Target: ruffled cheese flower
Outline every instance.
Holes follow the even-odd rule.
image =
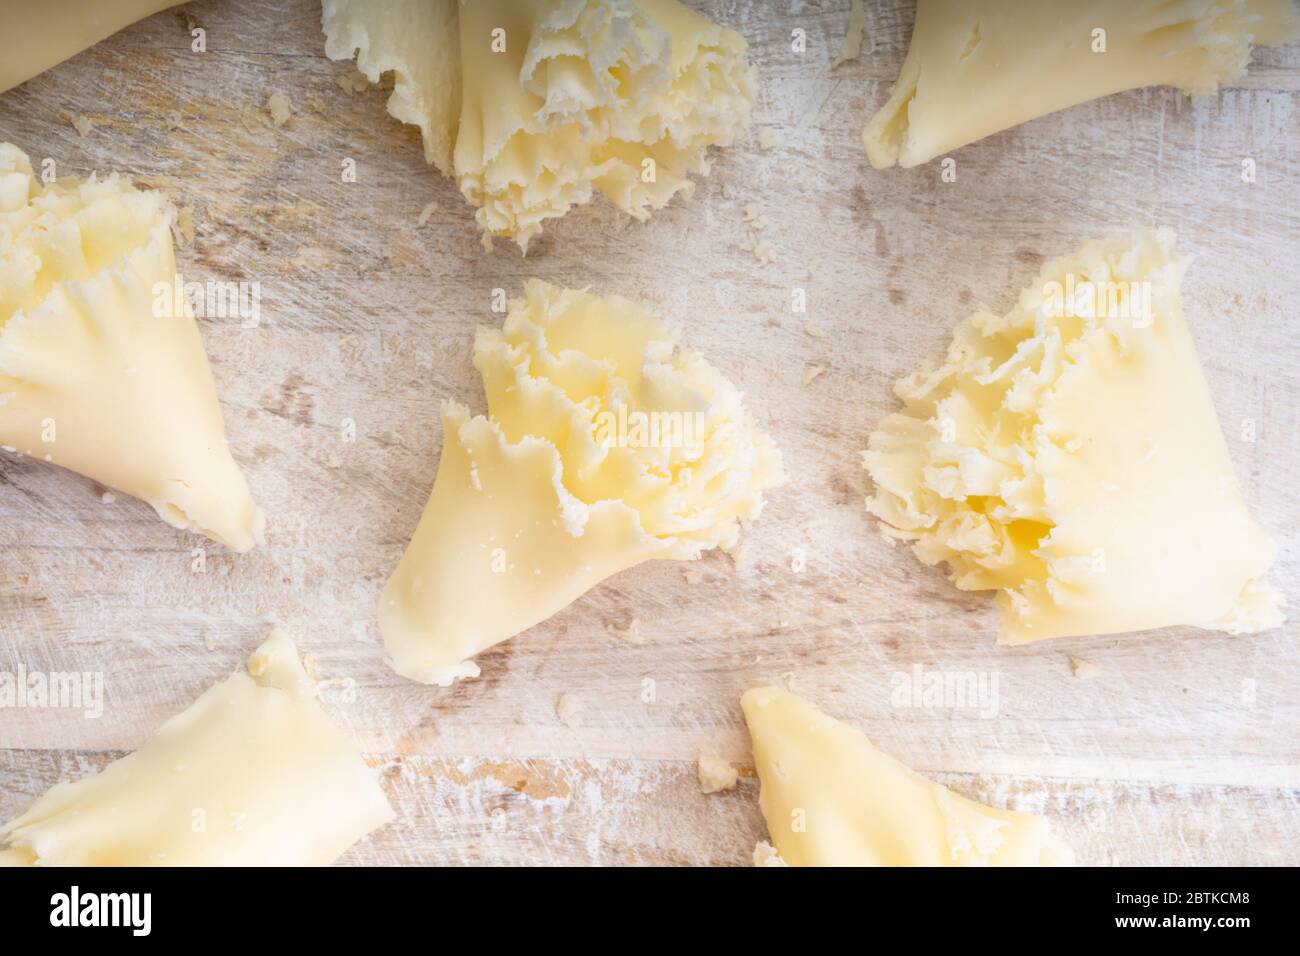
[[[873,167],[915,166],[994,133],[1071,106],[1125,90],[1166,84],[1193,94],[1211,93],[1245,75],[1253,45],[1279,46],[1300,35],[1300,17],[1292,0],[1045,0],[1017,5],[997,0],[919,0],[910,47],[892,95],[864,129],[864,146]]]
[[[959,326],[944,365],[922,368],[896,386],[905,410],[887,417],[870,439],[864,462],[877,490],[867,503],[891,537],[913,542],[914,553],[926,564],[946,563],[958,588],[999,590],[1004,643],[1022,643],[1059,636],[1116,633],[1183,624],[1238,633],[1279,625],[1281,594],[1259,580],[1273,562],[1275,547],[1250,518],[1239,494],[1211,398],[1182,311],[1179,291],[1186,263],[1173,257],[1174,234],[1166,230],[1087,243],[1076,255],[1051,262],[1005,317],[981,310]]]
[[[171,233],[175,212],[161,193],[137,189],[123,177],[62,179],[44,187],[34,175],[27,156],[11,144],[0,144],[0,447],[65,467],[151,504],[169,525],[201,533],[241,552],[262,541],[264,519],[227,447],[224,425],[199,332],[186,297],[174,295],[177,278]]]
[[[708,549],[734,547],[742,527],[760,514],[764,492],[782,481],[780,457],[769,438],[758,430],[735,387],[697,353],[676,351],[674,338],[654,314],[620,297],[604,298],[530,281],[523,299],[512,301],[504,328],[479,332],[474,357],[488,396],[488,416],[475,416],[454,402],[443,407],[444,447],[434,488],[410,546],[381,598],[381,628],[395,669],[412,679],[441,684],[479,673],[472,656],[551,616],[606,577],[651,558],[695,559]]]
[[[388,107],[393,116],[421,127],[427,159],[456,178],[489,244],[493,236],[510,237],[524,250],[546,221],[590,201],[597,191],[638,220],[693,189],[692,175],[708,174],[707,148],[729,145],[748,128],[756,74],[745,58],[746,43],[740,35],[710,22],[675,0],[546,0],[532,3],[486,0],[456,6],[455,0],[386,6],[370,0],[325,0],[323,21],[327,54],[336,59],[356,55],[359,68],[374,82],[387,70],[395,71],[396,85]]]

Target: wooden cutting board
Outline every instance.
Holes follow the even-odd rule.
[[[859,133],[896,78],[914,19],[911,3],[869,3],[862,57],[834,69],[849,3],[702,1],[699,8],[747,36],[762,79],[750,141],[720,154],[695,196],[638,225],[599,202],[549,226],[525,259],[507,242],[487,254],[456,188],[424,164],[416,134],[385,115],[380,89],[349,96],[335,82],[351,67],[326,60],[315,0],[212,0],[160,14],[0,97],[0,137],[72,174],[117,169],[164,189],[192,212],[198,236],[179,256],[186,278],[261,282],[261,326],[210,318],[202,324],[235,455],[270,518],[269,546],[242,557],[208,546],[204,573],[191,571],[199,540],[163,525],[148,508],[74,475],[0,453],[0,669],[102,671],[107,701],[99,719],[64,710],[0,710],[0,817],[10,818],[54,783],[91,772],[130,749],[241,663],[274,622],[289,631],[327,679],[324,702],[378,766],[399,818],[346,855],[346,863],[741,864],[765,833],[751,769],[732,793],[701,795],[694,762],[703,750],[751,767],[737,695],[758,683],[785,682],[916,769],[982,802],[1051,814],[1086,864],[1300,863],[1300,628],[1241,638],[1186,629],[998,648],[990,599],[962,592],[882,538],[865,512],[860,453],[874,424],[895,406],[890,383],[945,347],[954,324],[981,302],[1005,310],[1044,260],[1115,229],[1171,225],[1195,260],[1185,287],[1187,312],[1249,505],[1282,546],[1272,579],[1297,599],[1300,355],[1294,315],[1300,296],[1300,47],[1262,51],[1240,85],[1197,101],[1163,88],[1109,97],[1001,134],[956,152],[957,182],[941,183],[938,165],[876,173],[865,162]],[[434,476],[442,439],[436,408],[447,397],[484,407],[469,348],[497,287],[516,295],[530,276],[642,299],[680,323],[684,337],[738,382],[784,452],[791,483],[774,495],[739,557],[641,566],[614,578],[547,623],[479,657],[483,677],[445,690],[407,683],[383,665],[375,598],[413,530]],[[997,711],[898,705],[893,691],[916,672],[997,680]],[[271,92],[284,94],[295,113],[277,130],[265,107]],[[207,30],[207,53],[192,53],[186,16]],[[577,727],[556,718],[561,693],[581,707]],[[1089,681],[1072,676],[1069,654],[1102,669]],[[792,289],[807,290],[808,315],[791,313]],[[806,31],[807,52],[791,51],[793,29]],[[356,183],[341,182],[343,160],[356,161]],[[752,249],[756,233],[772,254],[764,264]],[[1255,160],[1257,181],[1241,181],[1245,158]],[[617,633],[635,618],[642,644]],[[79,136],[72,115],[96,124]]]

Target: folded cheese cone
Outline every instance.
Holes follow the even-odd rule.
[[[388,7],[373,0],[324,0],[326,53],[337,60],[357,53],[359,67],[372,79],[390,68],[398,77],[389,112],[423,130],[426,158],[447,173],[445,144],[454,143],[450,169],[476,214],[487,245],[493,236],[511,237],[523,250],[547,221],[600,193],[638,220],[694,188],[690,176],[708,173],[707,148],[729,145],[748,128],[756,74],[745,58],[746,44],[741,35],[712,23],[676,0],[479,0],[458,6],[454,0],[431,0]],[[449,41],[453,21],[458,44]]]
[[[0,33],[0,93],[5,91],[58,64],[131,24],[169,7],[178,5],[181,0],[24,0],[0,0],[0,21],[5,27]]]
[[[870,439],[864,462],[876,489],[868,505],[890,537],[912,542],[915,555],[927,564],[946,563],[958,588],[1000,590],[1001,642],[1016,644],[1060,636],[1114,633],[1188,624],[1240,634],[1280,625],[1280,593],[1259,580],[1272,563],[1275,547],[1251,519],[1241,499],[1210,395],[1182,312],[1180,286],[1187,262],[1173,257],[1174,234],[1165,230],[1088,242],[1076,255],[1051,262],[1005,317],[981,309],[958,328],[944,365],[922,368],[895,387],[906,408],[885,418]]]
[[[479,672],[471,657],[553,615],[603,579],[650,558],[694,559],[707,549],[735,546],[742,526],[761,512],[764,492],[782,481],[780,456],[768,437],[759,432],[735,387],[697,353],[675,351],[675,337],[648,311],[620,297],[604,298],[530,280],[524,298],[512,301],[503,329],[479,330],[474,361],[484,380],[490,417],[474,417],[454,402],[443,407],[444,445],[435,485],[412,541],[380,599],[380,624],[392,664],[399,673],[416,680],[444,685]]]
[[[799,697],[776,687],[751,688],[740,700],[750,733],[760,786],[760,805],[778,856],[755,849],[755,865],[824,866],[1038,866],[1073,865],[1073,851],[1051,831],[1049,820],[1035,815],[996,809],[972,801],[920,776],[875,748],[862,733],[825,715]]]
[[[0,828],[0,865],[81,866],[288,866],[327,865],[393,815],[376,777],[355,746],[323,713],[291,639],[275,633],[249,658],[248,667],[208,690],[184,712],[167,721],[143,747],[84,780],[56,785],[21,816]]]
[[[25,154],[10,144],[0,144],[0,448],[58,464],[149,503],[169,525],[202,533],[241,553],[262,542],[264,519],[228,449],[221,414],[200,335],[187,301],[174,295],[177,280],[171,233],[174,211],[160,193],[138,189],[115,174],[105,179],[63,179],[42,187]]]
[[[864,146],[873,167],[915,166],[994,133],[1077,104],[1125,90],[1168,84],[1192,94],[1208,93],[1243,76],[1250,61],[1252,44],[1278,46],[1300,35],[1300,17],[1292,0],[935,0],[919,0],[909,51],[891,96],[864,129]]]

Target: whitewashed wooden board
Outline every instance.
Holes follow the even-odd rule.
[[[1273,579],[1296,600],[1300,399],[1295,311],[1300,297],[1300,49],[1263,50],[1240,85],[1198,102],[1166,89],[1111,96],[959,150],[957,183],[940,183],[938,166],[878,173],[865,163],[859,132],[896,77],[914,18],[910,3],[869,3],[863,56],[832,71],[849,3],[700,1],[703,12],[744,32],[763,77],[752,140],[723,154],[696,196],[639,225],[598,203],[550,226],[525,260],[507,243],[486,254],[456,189],[423,164],[417,136],[385,115],[379,89],[349,97],[334,82],[349,66],[326,60],[314,0],[213,0],[162,13],[0,97],[0,136],[71,173],[118,169],[157,185],[194,210],[198,239],[180,255],[186,278],[260,281],[261,327],[210,318],[203,327],[235,454],[270,517],[269,546],[242,557],[211,548],[205,574],[191,573],[193,538],[168,528],[138,501],[103,503],[92,481],[0,454],[0,669],[103,671],[107,706],[98,720],[65,710],[0,710],[0,817],[11,817],[52,784],[102,767],[239,665],[273,622],[287,628],[326,676],[355,682],[323,696],[378,767],[399,818],[344,857],[351,864],[737,864],[764,834],[751,770],[733,793],[700,795],[693,762],[706,749],[750,766],[737,696],[750,685],[783,680],[914,767],[982,801],[1051,814],[1086,864],[1300,863],[1300,651],[1295,624],[1255,638],[1185,630],[997,648],[992,601],[957,590],[880,537],[864,511],[859,455],[875,422],[893,407],[891,382],[944,347],[954,324],[980,301],[1006,309],[1042,260],[1110,230],[1165,223],[1198,258],[1186,283],[1186,307],[1248,501],[1282,546]],[[377,594],[413,529],[434,475],[442,438],[435,411],[445,397],[484,404],[468,351],[495,286],[517,293],[528,276],[642,298],[680,322],[685,338],[738,381],[784,451],[791,479],[750,534],[741,566],[715,553],[692,585],[673,562],[642,566],[611,580],[553,619],[480,658],[484,676],[443,691],[402,681],[383,665],[374,612]],[[891,680],[915,666],[998,677],[998,714],[891,706]],[[764,211],[771,264],[746,251],[745,204]],[[278,90],[296,110],[286,127],[273,129],[264,104]],[[581,726],[561,725],[554,700],[565,692],[581,703]],[[207,30],[208,52],[190,52],[186,13]],[[1070,653],[1104,669],[1093,681],[1071,677]],[[646,642],[635,646],[610,631],[636,617]],[[809,291],[809,316],[790,314],[793,287]],[[80,137],[64,116],[86,115],[97,127]],[[343,159],[356,159],[358,182],[340,182]],[[807,53],[790,51],[793,28],[807,31]],[[1258,181],[1242,183],[1241,159],[1256,161]],[[809,387],[800,383],[809,363],[828,370]],[[657,702],[641,701],[642,679],[656,681]],[[357,422],[356,442],[341,440],[346,418]]]

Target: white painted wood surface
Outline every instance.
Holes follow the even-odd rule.
[[[1300,863],[1300,652],[1297,625],[1250,638],[1181,630],[997,648],[992,601],[961,592],[880,537],[864,512],[859,454],[875,421],[892,408],[891,381],[945,347],[953,325],[979,301],[1005,309],[1041,262],[1107,230],[1166,223],[1197,258],[1185,287],[1188,314],[1248,501],[1282,546],[1273,578],[1296,601],[1300,396],[1295,311],[1300,295],[1300,48],[1257,51],[1255,68],[1238,86],[1197,102],[1164,88],[1114,96],[1001,134],[957,152],[958,182],[941,184],[936,166],[878,174],[865,163],[859,131],[894,79],[911,31],[911,4],[870,1],[860,59],[832,70],[849,3],[700,1],[700,9],[746,34],[763,79],[752,141],[722,154],[696,196],[639,225],[598,203],[549,226],[526,260],[505,242],[486,254],[456,189],[423,163],[416,133],[388,118],[378,89],[348,97],[334,82],[349,66],[325,59],[315,0],[210,0],[158,15],[0,98],[0,136],[71,173],[118,169],[163,188],[194,211],[197,241],[180,254],[186,278],[260,281],[261,327],[210,318],[203,327],[235,454],[270,518],[269,546],[241,558],[211,547],[203,575],[190,572],[195,539],[168,528],[138,501],[103,503],[93,482],[0,453],[0,669],[103,671],[107,706],[98,720],[65,710],[0,710],[0,817],[11,817],[52,784],[100,768],[237,666],[273,622],[285,627],[337,685],[323,691],[327,704],[383,771],[399,819],[347,854],[346,863],[743,863],[764,831],[751,770],[732,793],[700,795],[693,762],[702,749],[750,765],[737,696],[748,686],[783,680],[911,765],[979,800],[1051,814],[1086,864]],[[483,677],[443,691],[405,682],[383,666],[374,613],[377,594],[413,529],[434,475],[442,437],[435,410],[449,396],[483,408],[468,349],[495,286],[516,293],[529,275],[641,298],[681,322],[685,338],[736,379],[784,452],[791,479],[750,534],[739,567],[719,553],[696,565],[649,564],[616,577],[552,620],[480,657]],[[998,714],[891,706],[892,681],[915,666],[998,678]],[[763,266],[746,248],[746,204],[761,208],[773,261]],[[273,129],[264,104],[278,90],[296,111],[285,128]],[[554,714],[560,693],[580,702],[581,726],[567,727]],[[190,52],[185,13],[207,30],[208,53]],[[1104,669],[1086,682],[1070,675],[1071,653]],[[612,631],[636,617],[645,643],[632,644]],[[808,289],[809,315],[790,314],[794,286]],[[97,125],[83,138],[64,116],[85,115]],[[354,157],[359,181],[340,183],[340,163]],[[808,31],[805,55],[788,47],[795,26]],[[1241,159],[1256,161],[1258,181],[1242,183]],[[643,679],[656,681],[657,702],[642,702]],[[341,441],[346,418],[357,422],[356,442]],[[806,365],[827,371],[804,387]]]

